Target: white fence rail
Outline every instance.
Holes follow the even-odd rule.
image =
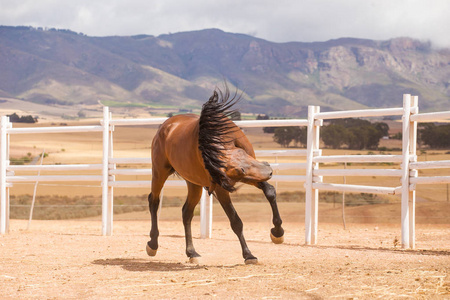
[[[307,150],[256,150],[257,157],[283,156],[306,157],[306,163],[271,163],[273,170],[305,170],[306,175],[274,175],[271,181],[304,183],[306,193],[305,214],[305,244],[316,244],[318,227],[318,194],[320,190],[364,193],[401,194],[401,231],[403,248],[415,248],[415,190],[417,184],[450,183],[450,176],[442,176],[418,177],[418,169],[450,168],[450,161],[417,162],[416,150],[417,136],[417,122],[431,122],[450,118],[450,111],[442,112],[418,114],[418,96],[403,95],[403,107],[395,108],[330,112],[321,112],[318,106],[308,106],[308,119],[240,121],[234,122],[241,127],[307,126]],[[151,158],[117,158],[113,156],[113,135],[115,126],[128,126],[161,124],[166,118],[138,119],[114,119],[106,106],[103,112],[103,118],[100,126],[75,126],[53,127],[13,128],[7,117],[1,117],[0,136],[0,235],[9,231],[9,190],[16,182],[37,182],[50,181],[54,182],[71,181],[96,181],[102,184],[102,235],[113,235],[113,191],[115,187],[150,187],[151,180],[116,181],[115,175],[151,175],[151,168],[139,169],[120,169],[118,164],[151,164]],[[323,156],[320,147],[320,128],[326,119],[392,116],[402,116],[402,155],[345,155]],[[103,154],[101,163],[93,164],[13,166],[9,164],[10,134],[68,133],[73,132],[102,132]],[[327,176],[391,176],[400,178],[400,185],[395,187],[371,186],[333,183],[324,183],[322,179]],[[401,163],[401,169],[319,169],[320,163]],[[201,199],[201,237],[210,237],[212,225],[212,198],[205,195]],[[35,176],[14,174],[21,171],[90,171],[92,170],[101,171],[101,175],[49,175]],[[180,180],[168,180],[165,186],[185,186],[185,182]]]

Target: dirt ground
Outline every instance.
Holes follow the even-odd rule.
[[[319,223],[319,244],[314,246],[304,246],[304,227],[302,223],[289,222],[285,224],[285,243],[280,245],[271,244],[269,236],[270,222],[244,222],[244,232],[250,249],[259,260],[258,265],[245,265],[237,239],[224,219],[214,220],[212,239],[199,239],[199,219],[195,216],[193,225],[194,243],[202,258],[200,265],[189,264],[184,253],[184,234],[181,221],[164,220],[160,222],[160,247],[156,257],[148,257],[145,250],[149,228],[149,220],[127,221],[115,221],[114,226],[114,235],[110,237],[101,237],[101,222],[97,220],[49,221],[33,221],[30,231],[26,231],[27,220],[11,220],[11,233],[0,236],[0,299],[208,299],[212,298],[225,299],[367,299],[377,298],[450,299],[450,225],[416,225],[417,250],[401,250],[398,241],[400,233],[400,225],[347,224],[347,231],[339,224]]]

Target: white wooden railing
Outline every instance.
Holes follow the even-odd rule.
[[[416,150],[417,146],[417,122],[432,122],[450,118],[450,111],[418,114],[418,96],[403,95],[403,107],[393,108],[327,112],[320,112],[319,106],[308,106],[308,119],[239,121],[234,122],[241,127],[307,126],[307,150],[264,150],[256,151],[257,157],[277,156],[306,157],[306,163],[275,163],[271,165],[274,170],[300,169],[305,170],[306,175],[274,175],[271,181],[303,183],[306,191],[305,220],[305,244],[316,244],[318,227],[318,190],[340,191],[362,193],[401,194],[401,232],[403,248],[415,248],[415,193],[417,184],[429,184],[450,183],[450,176],[418,176],[418,169],[450,168],[450,161],[437,161],[417,162]],[[166,118],[138,119],[113,119],[108,107],[104,107],[103,118],[99,126],[75,126],[53,127],[14,128],[7,117],[1,117],[0,136],[0,235],[9,231],[9,191],[16,182],[61,182],[88,181],[101,182],[102,190],[102,235],[113,235],[113,191],[115,187],[150,187],[150,181],[117,181],[114,175],[151,175],[151,169],[119,169],[117,164],[151,164],[151,159],[147,157],[114,158],[113,153],[113,136],[115,126],[128,126],[161,124]],[[320,148],[320,128],[323,124],[323,120],[343,118],[381,117],[384,116],[402,116],[402,155],[346,155],[324,156]],[[70,133],[74,132],[102,132],[103,154],[101,163],[93,164],[45,165],[32,165],[18,166],[10,165],[9,160],[10,134]],[[400,178],[400,185],[395,187],[355,185],[323,182],[324,176],[391,176]],[[319,169],[319,163],[341,163],[352,162],[377,163],[382,162],[401,163],[401,169]],[[212,198],[203,194],[201,202],[201,234],[203,238],[211,236],[212,211]],[[102,175],[42,175],[38,176],[26,175],[20,176],[14,174],[21,171],[66,171],[64,172],[98,170]],[[176,180],[168,180],[165,186],[185,186],[184,181]]]

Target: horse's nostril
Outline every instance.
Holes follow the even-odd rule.
[[[269,177],[272,177],[273,172],[270,172]]]

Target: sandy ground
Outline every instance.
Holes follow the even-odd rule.
[[[302,208],[286,209],[280,205],[286,231],[285,244],[273,245],[269,238],[270,218],[263,222],[252,217],[254,210],[243,211],[245,235],[252,253],[260,259],[257,265],[244,265],[239,244],[226,219],[214,216],[213,239],[198,239],[198,217],[193,225],[196,249],[203,257],[200,265],[189,264],[184,253],[184,233],[180,219],[166,219],[161,222],[160,248],[156,257],[147,257],[145,250],[149,228],[148,218],[137,221],[132,219],[114,222],[114,237],[100,237],[101,225],[100,220],[66,221],[33,221],[31,231],[25,231],[27,221],[11,220],[11,233],[0,237],[0,299],[82,299],[184,299],[188,298],[253,299],[319,299],[323,298],[354,299],[392,298],[435,299],[450,299],[450,225],[428,225],[418,224],[416,228],[417,250],[407,251],[399,249],[400,225],[364,224],[349,224],[345,231],[340,224],[326,224],[320,218],[328,213],[321,207],[319,217],[319,244],[315,246],[304,246],[304,227],[297,217]],[[25,156],[29,152],[35,157],[45,148],[50,154],[44,163],[100,163],[101,157],[99,134],[66,135],[52,134],[52,139],[45,135],[33,136],[17,135],[11,138],[11,153],[18,157]],[[149,153],[149,145],[154,128],[131,128],[131,132],[117,129],[115,133],[115,157],[146,157]],[[77,188],[39,186],[38,194],[76,195],[79,189],[80,194],[100,193],[101,189],[97,183],[95,187]],[[437,209],[448,210],[445,185],[438,190],[418,190],[418,197],[440,201]],[[253,142],[255,149],[274,148],[271,136],[254,133]],[[11,193],[31,193],[33,187],[16,184]],[[424,160],[448,159],[448,154],[428,155],[419,157]],[[369,220],[389,213],[372,210],[364,215]],[[418,222],[431,216],[419,210],[426,202],[420,202],[417,214]],[[346,183],[360,184],[367,178],[357,178]],[[361,217],[361,212],[353,212],[359,208],[348,208],[349,217],[353,213]],[[368,178],[379,185],[384,185],[380,178]],[[299,187],[285,186],[286,191]],[[136,189],[135,193],[142,194],[146,191]],[[122,193],[130,193],[133,189],[127,189]],[[116,196],[123,192],[117,188]],[[340,155],[350,152],[341,150]]]
[[[398,225],[348,224],[347,231],[337,224],[319,223],[319,244],[314,246],[304,246],[304,226],[300,223],[287,222],[285,226],[285,244],[273,245],[268,236],[270,226],[268,222],[244,222],[244,231],[250,248],[259,261],[258,265],[244,265],[239,244],[226,220],[216,220],[213,224],[212,239],[198,239],[199,224],[196,216],[193,224],[195,249],[202,255],[201,265],[189,264],[184,253],[184,235],[181,221],[160,221],[160,248],[156,257],[147,257],[145,250],[150,221],[115,221],[113,237],[100,237],[101,221],[33,221],[31,231],[26,231],[26,221],[11,220],[11,233],[0,237],[0,299],[7,299],[167,299],[320,299],[371,299],[375,298],[392,299],[450,299],[450,225],[417,225],[417,250],[401,250],[397,244]]]

